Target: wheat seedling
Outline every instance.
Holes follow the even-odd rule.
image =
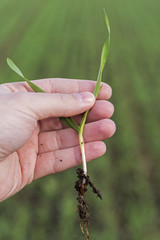
[[[71,117],[62,117],[60,118],[63,123],[72,128],[78,133],[79,138],[79,142],[81,153],[83,170],[79,169],[77,169],[77,174],[79,179],[76,183],[75,187],[78,192],[78,197],[77,199],[79,203],[78,207],[79,215],[81,219],[81,230],[86,239],[89,239],[88,225],[89,221],[88,206],[88,202],[85,200],[84,195],[87,189],[88,184],[91,188],[92,188],[93,192],[97,194],[99,198],[103,199],[102,198],[102,196],[97,188],[93,184],[90,180],[88,175],[87,174],[87,168],[85,150],[84,142],[83,137],[83,133],[86,120],[89,110],[84,113],[84,114],[81,122],[79,126]],[[105,18],[105,22],[107,27],[108,32],[108,36],[106,40],[102,49],[100,64],[97,79],[96,85],[94,91],[94,93],[96,99],[102,87],[101,83],[102,75],[102,73],[108,56],[110,45],[110,27],[108,18],[106,13],[104,9]],[[45,91],[29,80],[23,75],[21,71],[13,62],[10,58],[7,58],[7,62],[10,68],[15,72],[28,83],[29,86],[36,92],[40,92],[45,93]]]

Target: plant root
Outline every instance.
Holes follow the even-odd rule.
[[[86,239],[87,240],[91,239],[90,238],[88,228],[88,226],[81,221],[80,225],[81,231],[84,236]]]
[[[97,188],[90,180],[89,176],[84,174],[84,172],[82,169],[78,168],[76,172],[77,172],[77,175],[78,179],[75,183],[75,188],[78,193],[78,195],[77,199],[78,203],[77,210],[79,214],[79,216],[81,220],[80,226],[82,234],[85,236],[86,240],[90,240],[88,228],[89,223],[89,219],[90,215],[88,211],[89,207],[87,200],[86,200],[84,195],[87,190],[87,186],[90,186],[92,189],[93,193],[95,193],[102,201],[102,196],[100,192]]]

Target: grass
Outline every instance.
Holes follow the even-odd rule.
[[[109,16],[111,28],[111,49],[107,67],[103,74],[103,80],[109,83],[113,89],[113,96],[111,100],[115,106],[115,113],[113,117],[117,125],[117,132],[112,139],[106,141],[108,150],[107,154],[98,160],[88,164],[88,170],[92,178],[101,189],[104,199],[101,203],[95,199],[89,199],[93,219],[90,227],[91,239],[128,240],[158,240],[160,236],[159,224],[160,206],[159,202],[160,194],[160,170],[159,161],[160,157],[159,144],[159,125],[160,109],[158,105],[160,88],[159,78],[160,72],[159,66],[160,18],[159,12],[160,4],[158,0],[153,3],[148,0],[137,0],[107,1],[101,0],[77,1],[69,0],[61,2],[57,0],[53,1],[29,1],[20,4],[18,0],[5,0],[0,5],[0,26],[2,30],[0,34],[0,48],[1,52],[0,65],[0,83],[19,80],[8,68],[6,64],[6,57],[10,56],[29,78],[52,77],[61,77],[87,79],[95,79],[98,69],[98,65],[101,48],[105,39],[104,33],[105,25],[102,16],[102,9],[105,8]],[[50,176],[35,182],[13,197],[0,205],[1,216],[0,221],[0,239],[26,239],[62,239],[67,238],[81,240],[77,213],[73,210],[76,205],[74,198],[75,193],[72,185],[75,169],[54,176]],[[21,20],[14,20],[15,24],[11,25],[11,18],[16,19],[18,15]],[[15,2],[15,8],[7,8]],[[70,218],[68,230],[64,223],[68,223]],[[61,182],[62,194],[59,188]],[[25,11],[27,6],[28,11],[22,15]],[[97,177],[99,171],[101,176]],[[4,14],[5,10],[8,17]],[[64,211],[59,210],[63,207]]]

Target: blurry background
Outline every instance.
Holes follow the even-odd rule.
[[[110,21],[111,29],[111,48],[108,61],[102,79],[113,87],[113,95],[111,99],[115,106],[115,113],[113,117],[117,125],[117,131],[114,137],[106,142],[108,150],[105,156],[88,164],[89,173],[92,179],[101,190],[103,194],[103,201],[98,200],[92,193],[88,194],[91,216],[90,232],[92,240],[160,240],[160,148],[159,144],[160,124],[160,84],[159,80],[160,70],[160,0],[138,0],[83,0],[79,1],[71,0],[33,0],[22,1],[18,0],[0,0],[0,79],[1,83],[21,80],[9,68],[6,63],[6,56],[11,57],[29,79],[35,79],[47,77],[58,77],[88,79],[96,79],[102,46],[106,37],[106,29],[102,10],[105,6]],[[83,239],[79,227],[79,220],[76,210],[76,193],[74,189],[74,184],[76,177],[75,168],[62,173],[46,177],[33,183],[13,197],[0,204],[0,239],[15,240],[49,240],[53,239],[62,240],[66,239],[75,240]]]

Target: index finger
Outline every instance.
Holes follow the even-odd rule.
[[[69,79],[61,78],[47,78],[45,79],[35,80],[31,81],[34,83],[44,90],[45,92],[50,93],[63,93],[67,94],[83,92],[93,92],[94,88],[96,84],[96,81],[86,80]],[[25,91],[34,92],[26,82],[17,82],[15,83],[11,83],[5,84],[6,88],[8,86],[9,89],[13,88],[14,90],[11,91]],[[112,94],[112,90],[110,86],[107,84],[103,82],[100,84],[103,85],[103,86],[98,96],[98,99],[108,99],[110,98]]]
[[[32,81],[47,92],[56,93],[68,93],[66,94],[74,93],[85,92],[90,91],[88,92],[93,92],[96,84],[96,81],[86,80],[73,79],[57,78],[51,78],[47,79],[44,79]],[[107,84],[103,82],[100,84],[103,85],[103,86],[98,96],[98,99],[108,99],[110,98],[112,94],[112,90],[110,86]]]

